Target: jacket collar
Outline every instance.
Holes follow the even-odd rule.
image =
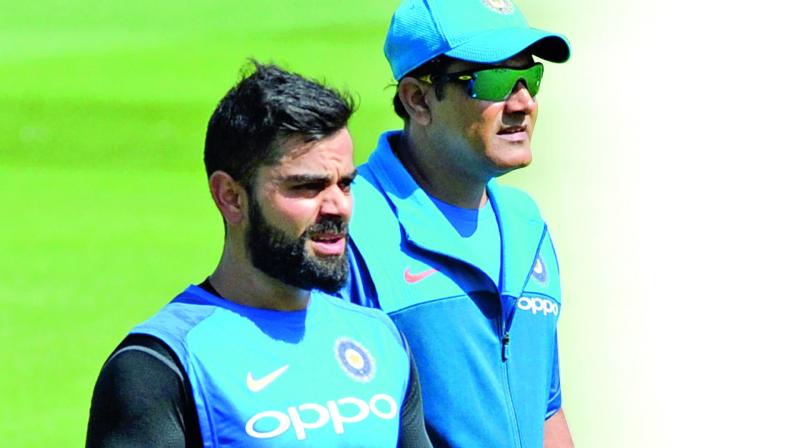
[[[381,135],[376,149],[370,157],[366,165],[375,175],[375,181],[382,190],[394,210],[407,241],[423,249],[452,257],[471,265],[461,254],[460,236],[435,205],[427,194],[416,182],[392,151],[389,141],[401,131],[391,131]],[[502,266],[500,276],[500,291],[502,295],[519,297],[530,273],[532,266],[544,235],[545,227],[534,204],[524,193],[500,185],[493,178],[487,185],[487,193],[497,216],[501,239]]]

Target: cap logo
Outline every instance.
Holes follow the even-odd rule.
[[[482,0],[483,4],[493,11],[500,14],[508,15],[513,13],[515,9],[514,4],[509,0]]]

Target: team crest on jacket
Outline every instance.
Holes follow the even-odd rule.
[[[483,4],[489,8],[493,11],[501,14],[508,15],[513,13],[515,8],[513,3],[509,0],[482,0]]]
[[[531,278],[537,282],[543,285],[547,284],[548,276],[547,269],[539,254],[538,256],[537,254],[531,274]]]
[[[375,362],[370,353],[359,343],[349,338],[342,337],[336,340],[334,350],[337,361],[344,372],[353,379],[360,382],[369,382],[374,378],[376,369]]]

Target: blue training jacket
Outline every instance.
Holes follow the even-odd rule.
[[[557,347],[556,325],[561,309],[559,270],[551,238],[533,200],[525,193],[491,181],[486,188],[497,216],[502,245],[499,289],[488,275],[468,260],[459,244],[460,236],[392,153],[386,132],[368,162],[359,167],[353,190],[357,208],[350,226],[351,279],[343,294],[347,300],[386,311],[405,335],[418,365],[427,429],[435,446],[464,447],[542,447],[544,420],[560,409],[561,399]]]
[[[315,291],[306,310],[288,312],[258,309],[236,304],[209,293],[197,286],[190,286],[151,319],[133,329],[132,333],[149,334],[162,340],[175,352],[189,376],[204,447],[395,447],[398,441],[400,412],[408,384],[410,364],[404,343],[392,322],[382,313],[353,305]]]

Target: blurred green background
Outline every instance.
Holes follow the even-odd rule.
[[[396,2],[334,1],[144,1],[132,2],[46,0],[1,5],[0,26],[0,192],[4,209],[0,237],[0,441],[12,447],[82,446],[92,388],[104,359],[132,326],[147,318],[190,282],[200,282],[214,267],[221,250],[222,226],[207,189],[201,161],[205,124],[219,98],[236,82],[248,56],[272,62],[354,93],[360,106],[351,123],[359,163],[367,158],[380,131],[400,126],[391,109],[391,75],[382,53],[384,34]],[[620,23],[591,20],[599,14],[625,17],[633,7],[623,0],[602,6],[585,0],[519,3],[535,25],[567,34],[573,45],[573,59],[566,65],[547,64],[534,143],[534,165],[504,179],[533,193],[544,210],[559,246],[566,298],[560,333],[565,408],[576,440],[583,446],[642,446],[643,424],[628,424],[644,410],[619,403],[639,392],[634,372],[618,365],[620,342],[637,331],[636,306],[625,302],[630,290],[613,272],[627,272],[629,247],[602,236],[629,223],[625,207],[608,210],[629,200],[625,167],[637,162],[614,155],[626,138],[615,126],[614,99],[625,81],[599,68],[611,57],[624,58],[628,47],[615,45],[626,30]],[[598,269],[612,251],[618,267]]]

